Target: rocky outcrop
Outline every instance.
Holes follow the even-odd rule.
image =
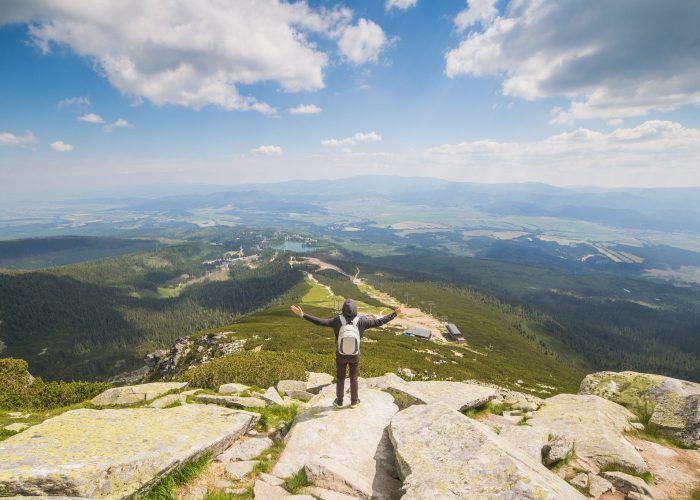
[[[318,394],[323,387],[331,385],[333,382],[333,376],[326,373],[307,372],[307,376],[306,387],[306,391],[313,394]]]
[[[92,399],[92,403],[97,406],[120,406],[141,403],[154,399],[168,392],[185,388],[188,384],[185,382],[159,382],[152,383],[113,388],[107,390]]]
[[[157,408],[162,409],[170,406],[174,406],[180,404],[185,404],[187,400],[186,395],[182,394],[170,394],[157,399],[152,402],[146,406],[153,408]]]
[[[625,493],[630,493],[632,492],[641,494],[651,498],[655,498],[655,494],[643,479],[621,472],[612,471],[608,472],[604,472],[600,475],[607,480],[617,489]]]
[[[449,405],[442,403],[413,406],[395,415],[391,420],[390,435],[394,446],[400,474],[403,479],[404,500],[435,498],[447,499],[476,498],[567,499],[584,498],[578,491],[533,459],[491,431],[484,425],[465,416]]]
[[[370,378],[365,381],[367,386],[401,394],[408,399],[408,404],[420,404],[443,403],[459,411],[481,406],[496,398],[498,394],[497,389],[486,386],[460,382],[436,381],[407,382],[394,374],[388,373],[381,377]]]
[[[554,435],[563,437],[574,443],[577,458],[591,461],[599,468],[617,468],[627,470],[634,470],[640,473],[647,471],[647,466],[639,453],[624,437],[624,433],[631,429],[630,421],[635,418],[633,414],[618,404],[599,397],[567,394],[561,394],[545,400],[545,404],[526,422],[533,427],[544,429]]]
[[[224,396],[205,394],[199,394],[194,397],[197,402],[215,404],[226,406],[233,408],[259,408],[267,406],[266,401],[255,397],[229,396]]]
[[[601,372],[590,374],[582,381],[579,393],[584,394],[594,394],[625,406],[640,416],[649,416],[649,422],[665,433],[682,441],[685,446],[700,447],[700,384],[658,375],[626,371],[624,372]]]
[[[392,448],[387,433],[389,422],[398,409],[390,395],[377,390],[365,389],[361,395],[362,403],[355,409],[336,409],[333,405],[334,396],[321,394],[313,398],[307,406],[301,408],[293,426],[286,438],[286,447],[272,472],[276,477],[288,477],[304,468],[316,486],[357,497],[385,499],[395,497],[399,484],[394,464]]]
[[[211,405],[185,405],[166,410],[148,408],[95,410],[83,409],[68,412],[37,425],[0,443],[0,496],[20,495],[122,498],[143,490],[179,464],[209,451],[216,453],[223,451],[255,424],[256,419],[253,415]]]
[[[224,384],[219,387],[218,393],[223,394],[233,394],[240,393],[246,391],[250,389],[250,387],[246,385],[237,383],[227,383],[229,384]]]

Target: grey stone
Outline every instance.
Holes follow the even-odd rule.
[[[319,487],[315,486],[307,487],[301,491],[321,500],[358,500],[361,498],[359,497],[345,494]]]
[[[394,447],[405,494],[403,500],[482,498],[555,499],[580,499],[584,498],[577,490],[545,468],[540,462],[534,460],[492,432],[484,425],[465,416],[443,402],[425,405],[415,405],[393,416],[390,428],[390,434]]]
[[[272,472],[277,477],[290,477],[304,467],[313,477],[316,486],[352,495],[377,498],[391,498],[395,496],[399,486],[391,445],[386,430],[391,418],[398,409],[390,395],[373,389],[365,389],[361,396],[362,404],[354,409],[336,409],[333,405],[334,396],[317,395],[308,405],[301,408],[286,439],[286,446]]]
[[[584,473],[579,473],[568,482],[574,486],[583,489],[587,488],[589,483],[588,475]]]
[[[314,396],[314,395],[306,391],[301,391],[294,390],[290,391],[287,391],[286,394],[291,398],[303,401],[310,401]]]
[[[225,467],[225,471],[228,478],[235,480],[240,480],[250,474],[258,462],[259,461],[239,461],[228,463]]]
[[[520,426],[503,426],[499,434],[499,437],[506,440],[512,445],[518,448],[534,460],[541,463],[542,459],[542,452],[543,448],[547,443],[549,435],[549,431],[545,428],[524,425]]]
[[[92,403],[97,406],[111,406],[115,405],[119,406],[140,403],[156,398],[170,391],[182,389],[187,386],[187,382],[158,382],[138,385],[112,388],[105,391],[99,395],[92,399]]]
[[[542,460],[544,464],[550,466],[567,459],[573,451],[573,441],[565,436],[554,436],[542,449]]]
[[[94,410],[84,409],[70,411],[46,421],[0,442],[0,491],[2,495],[69,496],[122,498],[142,492],[179,464],[208,452],[219,453],[245,433],[255,422],[254,416],[217,406],[185,405],[167,410],[147,408]]]
[[[233,394],[242,392],[246,391],[250,389],[250,387],[246,385],[237,383],[228,383],[220,386],[218,390],[219,394]]]
[[[601,476],[611,482],[615,488],[625,493],[630,493],[635,492],[652,498],[656,497],[644,480],[638,477],[618,471],[610,471],[608,472],[602,472]]]
[[[589,492],[592,497],[596,499],[608,492],[613,490],[614,488],[613,484],[606,479],[594,474],[589,473]]]
[[[29,427],[29,425],[24,423],[14,423],[4,427],[4,429],[9,431],[16,432],[20,432]]]
[[[266,392],[260,395],[260,398],[272,405],[285,405],[284,401],[277,391],[274,387],[269,387]]]
[[[273,444],[273,441],[266,437],[254,437],[238,442],[216,457],[216,461],[227,463],[233,461],[248,461],[258,457]]]
[[[258,479],[254,484],[253,491],[255,500],[275,500],[282,499],[288,496],[288,492],[279,486],[274,486]]]
[[[273,475],[266,473],[262,472],[259,474],[259,478],[269,484],[275,486],[281,486],[284,484],[284,480],[277,477]]]
[[[265,401],[258,398],[251,397],[229,396],[224,396],[204,394],[195,395],[195,400],[199,402],[221,405],[233,408],[244,408],[248,407],[253,408],[258,408],[268,406]]]
[[[306,391],[314,394],[318,394],[323,387],[333,384],[333,376],[326,373],[307,372],[307,380],[305,389]]]
[[[282,380],[278,382],[277,387],[278,393],[286,395],[290,391],[306,391],[307,386],[306,382],[293,380]]]

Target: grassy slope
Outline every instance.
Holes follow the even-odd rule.
[[[458,380],[476,379],[515,388],[517,379],[525,381],[524,386],[541,395],[547,395],[539,384],[557,387],[553,392],[575,391],[583,374],[582,370],[573,368],[566,362],[544,353],[537,343],[523,336],[514,326],[533,320],[494,303],[485,302],[482,296],[468,295],[457,289],[426,284],[424,291],[455,310],[453,318],[468,332],[469,345],[441,344],[395,335],[399,330],[392,328],[369,330],[366,337],[377,342],[363,343],[361,375],[367,377],[409,368],[420,378]],[[235,337],[250,339],[245,349],[262,346],[262,352],[238,353],[191,370],[185,375],[189,381],[212,386],[241,377],[264,378],[265,384],[306,369],[334,373],[334,339],[332,330],[316,326],[293,316],[286,304],[279,304],[242,318],[234,324],[220,329],[235,332]],[[332,305],[325,288],[307,280],[301,304],[305,312],[322,317],[332,317]],[[477,355],[466,348],[482,353]],[[361,305],[360,312],[368,310]],[[427,353],[427,348],[436,354]]]

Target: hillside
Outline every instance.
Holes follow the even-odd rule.
[[[341,265],[353,265],[360,260],[363,274],[371,282],[397,289],[412,281],[410,293],[421,300],[430,300],[421,291],[425,283],[437,281],[463,289],[476,291],[545,319],[538,331],[551,350],[562,354],[572,353],[587,366],[597,370],[634,370],[659,373],[695,381],[700,380],[700,292],[696,287],[684,287],[607,274],[576,274],[545,267],[515,264],[501,261],[452,256],[395,256],[372,259],[359,259],[355,254],[352,261],[336,260]],[[442,310],[442,304],[436,300],[437,312],[453,317],[454,311]]]
[[[98,379],[141,367],[144,353],[171,344],[177,337],[194,333],[203,329],[229,323],[242,314],[257,310],[301,281],[301,274],[280,260],[268,260],[252,267],[242,264],[223,269],[204,266],[202,262],[220,255],[222,250],[205,242],[195,242],[163,248],[157,251],[111,258],[41,271],[0,273],[0,338],[5,348],[3,354],[28,360],[34,373],[49,379]]]

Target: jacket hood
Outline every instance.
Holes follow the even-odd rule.
[[[351,319],[357,316],[357,304],[355,300],[351,299],[347,299],[344,303],[342,307],[342,313],[346,318]]]

